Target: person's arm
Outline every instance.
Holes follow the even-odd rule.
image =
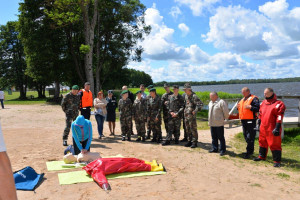
[[[285,113],[286,108],[283,102],[281,101],[280,100],[278,104],[277,102],[276,109],[276,114],[275,112],[276,118],[276,125],[273,131],[271,132],[275,135],[273,136],[279,136],[281,132],[280,129],[281,131],[281,125],[283,121],[284,111]]]
[[[62,109],[65,113],[66,107],[66,97],[67,96],[63,97],[61,104]]]
[[[251,106],[250,110],[254,112],[259,112],[260,104],[259,99],[256,97],[255,96],[252,102],[251,101]]]
[[[92,138],[93,136],[92,135],[93,129],[92,131],[92,126],[91,122],[88,123],[89,129],[89,134],[88,132],[89,136],[88,141],[86,145],[85,149],[88,150],[91,144]]]
[[[159,117],[161,114],[161,109],[163,105],[163,102],[159,96],[157,94],[158,100],[158,114],[157,112],[156,118],[160,118]]]
[[[16,190],[10,161],[6,152],[0,152],[0,199],[4,199],[3,200],[7,199],[12,200],[16,200],[17,198]]]
[[[180,115],[184,110],[184,99],[182,98],[179,99],[180,104],[179,105],[179,109],[177,113],[175,114]]]
[[[78,135],[77,134],[76,129],[73,123],[72,123],[71,127],[72,131],[72,135],[77,146],[80,151],[83,149],[83,148],[80,142],[79,141]]]
[[[203,105],[202,101],[200,100],[196,94],[193,94],[194,101],[196,105],[196,107],[194,111],[193,110],[194,114],[195,116],[199,110],[200,112]]]
[[[221,104],[224,117],[225,120],[226,118],[226,121],[229,117],[229,110],[227,105],[225,101],[223,100],[222,100]]]

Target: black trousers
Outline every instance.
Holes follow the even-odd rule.
[[[86,108],[81,108],[80,111],[81,111],[81,115],[83,115],[85,119],[86,119],[90,120],[91,110],[91,108],[89,107],[84,107]]]
[[[225,153],[226,151],[226,144],[224,134],[224,126],[219,126],[221,127],[210,127],[212,140],[212,144],[213,150],[218,150],[218,141],[220,141],[220,152],[221,152]]]
[[[74,139],[73,137],[73,143],[75,155],[78,155],[80,152],[81,154],[81,152],[76,144],[75,140]],[[84,150],[87,144],[88,140],[87,138],[86,140],[85,140],[81,142],[80,142]],[[90,148],[87,150],[90,151]]]
[[[255,119],[253,120],[241,120],[243,129],[243,133],[245,140],[247,143],[247,145],[246,150],[247,154],[253,154],[254,150],[254,144],[256,133],[257,132],[253,129],[256,127],[256,121]]]

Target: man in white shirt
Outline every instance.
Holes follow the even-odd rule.
[[[220,141],[220,156],[224,155],[226,151],[226,144],[224,134],[224,120],[229,118],[229,112],[228,107],[225,101],[219,98],[217,92],[211,92],[210,95],[209,110],[208,123],[210,127],[211,131],[212,141],[212,149],[208,151],[211,153],[215,153],[218,152],[218,141]]]
[[[6,152],[6,148],[3,137],[1,126],[1,123],[0,125],[0,199],[6,199],[13,200],[17,199],[16,190],[13,175],[11,167],[10,161]]]
[[[4,91],[0,90],[0,100],[2,108],[3,110],[4,108],[4,103],[3,102],[5,98]]]

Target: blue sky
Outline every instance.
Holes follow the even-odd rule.
[[[155,82],[160,81],[199,81],[241,79],[274,78],[279,78],[300,76],[300,0],[274,0],[270,1],[256,0],[161,0],[157,1],[149,0],[141,0],[147,7],[145,15],[146,23],[152,27],[152,32],[140,44],[144,47],[143,61],[138,63],[134,62],[129,63],[127,67],[145,71],[150,74]],[[0,24],[4,24],[8,21],[17,19],[18,0],[10,0],[8,1],[0,1]]]

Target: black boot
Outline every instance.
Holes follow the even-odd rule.
[[[252,160],[254,161],[262,161],[264,159],[259,158],[261,157],[257,157]]]
[[[153,142],[157,142],[156,138],[154,138],[150,141]]]
[[[259,147],[259,158],[260,156],[261,160],[265,160],[265,159],[267,155],[267,151],[268,149],[263,147]]]
[[[188,141],[187,138],[183,138],[183,139],[179,141],[181,142],[187,142]]]
[[[63,140],[63,146],[68,146],[67,141],[68,140]]]
[[[145,137],[142,137],[142,142],[145,142]]]
[[[281,164],[280,163],[274,163],[273,167],[274,166],[275,167],[279,167],[277,168],[281,167]]]
[[[190,141],[189,141],[183,146],[187,147],[191,147],[192,146],[192,142]]]
[[[189,147],[193,148],[196,148],[197,146],[197,142],[193,142],[191,146]]]
[[[175,144],[179,144],[179,140],[177,139],[175,139]]]
[[[125,141],[125,136],[122,136],[122,141]]]
[[[132,138],[128,137],[128,141],[131,141],[131,139]]]
[[[163,146],[170,145],[171,144],[169,140],[167,140],[163,142],[162,145]]]
[[[137,141],[141,141],[141,137],[139,137],[135,140]]]
[[[277,163],[280,163],[281,161],[281,154],[282,154],[281,150],[274,150],[273,152],[272,150],[273,161]]]

